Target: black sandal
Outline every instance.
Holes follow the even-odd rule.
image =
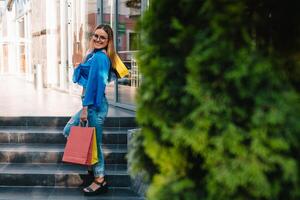
[[[84,195],[88,196],[92,196],[105,193],[108,192],[108,188],[107,183],[103,178],[103,181],[101,182],[99,182],[95,180],[92,182],[94,183],[99,186],[100,186],[99,188],[95,190],[91,189],[91,187],[90,186],[85,188],[83,191],[84,193]],[[84,190],[86,189],[87,191]]]
[[[83,175],[81,176],[82,182],[80,185],[80,187],[86,187],[91,184],[94,180],[95,179],[94,175],[93,170],[88,169],[87,172],[89,172],[85,175]]]
[[[86,171],[88,171],[88,175],[94,177],[94,175],[93,170],[89,169]]]

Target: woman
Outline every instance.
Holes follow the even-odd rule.
[[[85,195],[93,195],[107,192],[108,188],[104,176],[104,159],[101,146],[102,136],[102,127],[108,111],[108,103],[105,94],[105,88],[109,78],[111,63],[114,59],[116,55],[113,40],[113,32],[110,26],[106,25],[100,25],[95,28],[90,44],[90,47],[87,55],[83,62],[81,63],[75,68],[73,76],[73,82],[77,83],[83,87],[82,98],[82,109],[72,117],[65,127],[63,133],[68,138],[71,126],[78,126],[80,122],[87,121],[89,126],[96,128],[96,133],[98,153],[98,158],[99,162],[92,166],[95,180],[87,187],[83,190]]]

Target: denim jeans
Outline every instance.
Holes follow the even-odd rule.
[[[104,159],[103,152],[101,146],[102,140],[103,124],[108,111],[108,103],[106,97],[104,97],[102,102],[101,107],[98,111],[94,108],[88,108],[88,126],[91,127],[95,127],[96,131],[97,146],[98,152],[98,163],[94,164],[93,166],[94,176],[97,177],[101,177],[105,175],[104,172]],[[75,114],[68,122],[64,128],[63,133],[64,137],[68,137],[70,133],[70,128],[73,126],[78,126],[80,123],[80,115],[82,110],[81,110]]]

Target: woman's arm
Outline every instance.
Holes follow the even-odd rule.
[[[80,116],[80,120],[83,121],[87,121],[87,112],[88,106],[83,106]],[[85,94],[85,90],[86,89],[82,88],[82,92],[81,97],[82,101],[83,101]]]

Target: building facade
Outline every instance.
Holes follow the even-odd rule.
[[[138,41],[139,35],[135,30],[135,25],[148,4],[148,0],[143,0],[136,6],[129,6],[128,0],[7,0],[2,2],[0,9],[0,74],[10,74],[22,77],[36,85],[36,89],[47,88],[51,88],[74,94],[80,94],[80,88],[72,83],[73,66],[72,57],[79,54],[84,56],[87,49],[91,34],[96,26],[103,23],[110,24],[114,31],[114,42],[118,53],[128,68],[130,72],[129,76],[109,84],[107,88],[106,94],[109,100],[110,104],[135,110],[135,94],[140,82],[140,77],[134,57],[134,55],[138,49]]]

